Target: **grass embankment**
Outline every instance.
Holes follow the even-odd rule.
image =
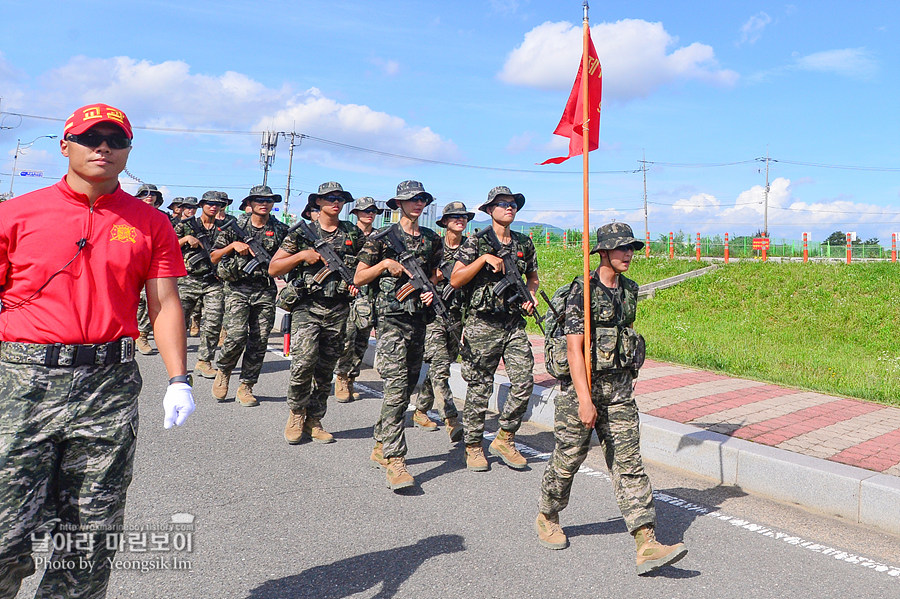
[[[900,266],[889,263],[843,265],[788,263],[740,263],[721,267],[713,272],[656,293],[656,298],[639,302],[636,328],[646,337],[649,357],[748,378],[900,406]],[[635,260],[627,276],[644,284],[701,266],[695,262],[671,261],[672,272],[655,263],[668,260]],[[564,280],[580,269],[580,257],[571,251],[567,259],[555,264],[550,256],[539,266],[549,294],[553,276]]]

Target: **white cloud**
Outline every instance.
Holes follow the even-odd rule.
[[[741,36],[738,46],[746,43],[753,44],[759,40],[766,26],[772,22],[771,16],[764,12],[760,12],[752,16],[742,26],[740,30]]]
[[[400,72],[400,65],[398,61],[394,60],[385,59],[378,57],[373,57],[368,60],[372,64],[380,68],[385,75],[394,76]]]
[[[720,203],[718,199],[711,195],[706,193],[700,193],[692,196],[686,199],[680,199],[674,202],[673,210],[689,214],[696,211],[701,211],[710,209],[714,210],[720,208]]]
[[[662,86],[676,81],[695,80],[717,85],[733,85],[738,77],[736,72],[718,67],[712,47],[697,42],[671,50],[679,40],[666,32],[662,24],[633,19],[628,19],[593,26],[590,32],[604,71],[604,99],[625,101],[647,96]],[[511,52],[498,76],[503,81],[511,84],[548,89],[570,89],[577,71],[582,45],[582,29],[568,22],[547,22],[526,33],[523,42]]]
[[[506,147],[506,151],[512,153],[519,153],[524,152],[530,149],[534,136],[531,132],[525,132],[520,135],[513,136],[508,143]]]
[[[428,127],[416,127],[408,125],[402,118],[373,110],[367,106],[354,104],[341,104],[324,96],[319,89],[312,88],[289,99],[286,106],[259,120],[254,127],[281,130],[294,130],[330,140],[389,152],[435,159],[452,158],[458,154],[455,144],[443,138]]]
[[[846,48],[819,52],[795,58],[794,65],[795,69],[810,71],[832,73],[848,77],[866,79],[874,75],[878,69],[878,64],[870,52],[864,48]]]
[[[194,74],[187,63],[180,61],[157,63],[125,57],[101,59],[78,56],[41,77],[42,88],[33,94],[35,101],[31,109],[36,113],[63,114],[82,103],[103,101],[125,110],[133,124],[141,126],[199,129],[296,131],[334,141],[371,148],[390,153],[438,159],[459,157],[456,146],[426,126],[413,126],[398,117],[357,104],[343,104],[329,98],[316,88],[297,93],[287,85],[274,89],[244,74],[231,71],[218,75]],[[341,160],[340,156],[351,155],[355,161],[384,164],[385,157],[320,144],[332,161]],[[385,63],[388,70],[395,68]]]

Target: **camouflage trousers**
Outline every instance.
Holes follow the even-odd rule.
[[[0,599],[15,598],[22,579],[35,572],[32,541],[46,541],[46,531],[35,532],[42,525],[51,532],[58,547],[71,540],[70,547],[54,551],[40,582],[36,598],[105,598],[114,550],[107,547],[106,533],[119,530],[123,522],[126,492],[131,480],[138,420],[137,401],[142,381],[135,362],[105,366],[50,367],[1,361],[0,366],[0,544]]]
[[[383,381],[383,402],[381,412],[373,431],[374,441],[383,443],[383,454],[385,458],[405,456],[407,449],[404,431],[405,413],[410,403],[410,398],[419,378],[424,356],[424,341],[426,324],[423,315],[404,315],[400,316],[379,316],[377,328],[377,337],[375,366]]]
[[[200,331],[198,347],[198,360],[211,362],[214,358],[223,321],[224,299],[224,290],[223,283],[215,278],[203,279],[195,277],[189,275],[178,279],[178,288],[185,319],[186,330],[190,330],[191,315],[195,308],[201,310]]]
[[[359,376],[364,356],[367,349],[373,326],[359,328],[356,316],[356,312],[359,300],[358,299],[351,304],[346,329],[343,352],[338,361],[335,370],[337,374],[353,379]]]
[[[291,364],[287,403],[290,410],[306,409],[307,416],[320,419],[325,416],[334,368],[343,348],[345,329],[350,308],[345,300],[321,302],[307,297],[291,314]]]
[[[138,327],[140,333],[148,335],[152,332],[152,326],[150,322],[145,289],[142,289],[140,295],[137,313]]]
[[[427,411],[434,405],[436,394],[440,401],[439,412],[442,419],[458,417],[458,411],[453,400],[453,394],[449,385],[450,367],[456,360],[459,354],[458,330],[450,331],[442,320],[439,318],[427,325],[425,339],[425,350],[424,361],[430,364],[429,370],[417,396],[416,405],[416,410]],[[457,315],[453,322],[461,323],[461,316]]]
[[[485,419],[490,398],[493,392],[494,376],[502,357],[510,383],[510,388],[499,417],[500,429],[515,433],[521,425],[534,386],[533,377],[534,359],[529,340],[525,331],[524,319],[517,317],[514,321],[505,322],[484,318],[476,313],[468,317],[464,329],[462,375],[467,384],[467,390],[463,412],[466,444],[480,443],[483,439]]]
[[[269,335],[274,325],[276,289],[274,285],[261,289],[225,283],[225,313],[223,326],[226,330],[226,336],[217,363],[218,369],[228,373],[232,372],[243,352],[240,380],[251,386],[257,382],[266,353]]]
[[[632,394],[632,376],[630,372],[594,373],[592,377],[592,399],[598,413],[595,429],[611,476],[616,500],[629,532],[633,532],[645,524],[655,525],[656,517],[649,478],[644,471],[640,450],[639,423],[638,410]],[[573,386],[569,385],[566,391],[557,395],[555,402],[555,448],[545,470],[541,486],[540,513],[556,514],[567,506],[574,476],[587,456],[592,431],[583,425],[578,416],[578,400]]]

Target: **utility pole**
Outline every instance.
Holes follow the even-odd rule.
[[[260,155],[260,165],[264,172],[263,185],[267,185],[267,177],[268,171],[274,162],[276,146],[279,133],[268,131],[263,131]]]
[[[287,185],[285,195],[284,220],[287,221],[289,213],[289,206],[291,186],[292,168],[292,159],[295,146],[299,146],[302,141],[302,136],[291,130],[290,135],[289,162],[289,166],[287,180]],[[301,142],[295,144],[295,138],[300,137]],[[281,133],[281,135],[287,137],[287,133]]]
[[[645,239],[649,233],[648,222],[648,215],[647,192],[647,188],[646,169],[647,163],[645,159],[645,153],[642,149],[642,160],[641,162],[643,174],[643,187],[644,195],[643,193],[644,207],[645,235]]]

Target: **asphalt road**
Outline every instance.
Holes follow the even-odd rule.
[[[407,428],[408,464],[419,485],[411,493],[395,494],[386,487],[383,472],[370,467],[371,427],[380,408],[380,384],[373,370],[363,371],[362,400],[347,404],[330,403],[325,425],[338,442],[289,446],[283,440],[288,361],[270,351],[256,393],[262,405],[247,409],[232,401],[220,404],[209,396],[211,381],[199,379],[194,390],[198,407],[184,427],[163,430],[161,402],[167,379],[158,356],[138,356],[145,383],[140,400],[141,418],[134,480],[129,490],[126,524],[137,528],[163,528],[177,512],[194,516],[191,551],[120,552],[116,559],[121,568],[112,575],[108,597],[171,598],[199,597],[257,599],[429,597],[654,597],[667,598],[900,597],[900,539],[746,495],[738,489],[714,486],[693,476],[647,464],[657,493],[658,535],[663,542],[685,541],[690,552],[681,562],[644,578],[635,575],[634,544],[619,514],[601,458],[593,450],[574,484],[570,506],[560,516],[571,543],[565,551],[551,551],[539,546],[533,526],[544,461],[552,447],[552,432],[527,424],[516,438],[531,462],[529,471],[513,471],[492,458],[490,472],[474,473],[465,470],[462,447],[450,445],[445,433]],[[32,597],[38,576],[27,579],[18,597]],[[141,573],[134,566],[152,561],[164,568]],[[488,430],[496,431],[496,420],[488,421]]]

